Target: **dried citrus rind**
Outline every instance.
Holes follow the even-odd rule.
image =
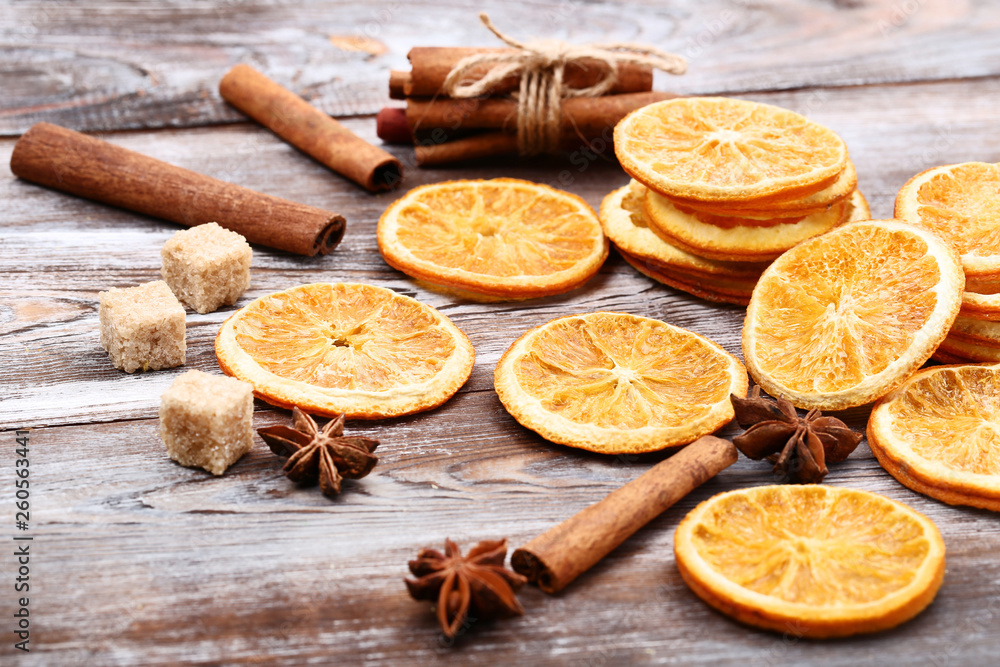
[[[988,342],[973,341],[959,337],[950,333],[940,344],[933,357],[943,363],[995,362],[1000,361],[1000,345]]]
[[[937,528],[927,517],[896,501],[870,492],[823,485],[781,485],[741,489],[719,494],[701,503],[682,520],[674,534],[676,564],[686,584],[709,605],[741,622],[774,631],[812,638],[839,637],[885,630],[912,618],[930,604],[944,579],[945,545]]]
[[[946,335],[959,311],[965,276],[955,250],[929,230],[895,220],[854,222],[802,243],[775,260],[759,280],[748,307],[743,332],[744,357],[751,376],[771,395],[788,397],[797,407],[837,410],[869,403],[891,391],[929,359]]]
[[[600,220],[607,236],[618,249],[634,257],[645,259],[660,265],[699,275],[757,279],[766,266],[767,262],[723,262],[707,259],[680,249],[666,241],[651,230],[643,210],[643,202],[648,188],[633,180],[627,185],[611,192],[603,200],[600,209]]]
[[[619,250],[619,252],[625,261],[643,275],[674,288],[688,293],[708,301],[744,306],[748,305],[756,280],[719,278],[688,274],[658,265],[650,261]]]
[[[694,215],[684,213],[666,198],[648,189],[644,203],[644,210],[646,218],[652,229],[673,244],[707,258],[723,261],[764,261],[773,259],[802,241],[826,232],[845,221],[851,212],[847,201],[842,201],[824,212],[805,217],[789,223],[766,226],[743,226],[721,227],[715,224],[704,222]]]
[[[632,177],[663,195],[703,201],[726,201],[772,197],[784,199],[808,196],[835,183],[847,165],[848,153],[845,144],[834,132],[792,111],[760,103],[721,97],[686,97],[651,104],[632,112],[616,125],[614,136],[615,153],[623,167]]]
[[[983,295],[992,295],[1000,293],[1000,275],[994,276],[987,275],[985,276],[971,276],[967,275],[966,286],[966,291]]]
[[[1000,188],[1000,163],[968,162],[929,169],[911,178],[899,191],[895,204],[895,217],[932,229],[954,245],[960,254],[963,266],[968,276],[997,278],[1000,273]]]
[[[939,346],[933,358],[943,363],[1000,362],[1000,322],[979,319],[963,316],[960,312],[948,334]]]
[[[745,396],[748,383],[745,370],[736,358],[704,337],[657,320],[623,313],[600,312],[562,317],[524,333],[503,355],[495,370],[495,388],[504,407],[518,422],[553,442],[597,452],[612,454],[650,452],[684,445],[729,423],[734,414],[728,395]]]
[[[753,218],[767,218],[805,216],[823,212],[838,202],[848,197],[855,191],[857,184],[857,170],[849,158],[846,167],[833,184],[811,195],[785,200],[760,201],[751,199],[740,199],[731,201],[709,202],[672,197],[671,201],[678,206],[717,215]]]
[[[948,334],[951,336],[976,342],[1000,346],[1000,322],[977,319],[964,316],[960,312]]]
[[[882,466],[903,484],[917,491],[951,504],[967,505],[1000,511],[1000,434],[995,426],[1000,420],[1000,364],[982,365],[940,366],[921,370],[875,405],[868,424],[868,438],[871,449]]]
[[[1000,320],[1000,294],[982,294],[971,291],[966,291],[963,295],[961,310],[962,314],[969,317],[987,320]]]
[[[466,294],[514,300],[558,294],[580,286],[597,272],[607,256],[609,245],[596,215],[587,203],[575,195],[529,181],[501,178],[490,180],[465,180],[431,184],[411,189],[387,209],[378,222],[377,237],[380,252],[388,264],[414,278]]]
[[[310,413],[330,416],[342,412],[349,418],[372,419],[398,416],[426,410],[444,403],[465,383],[473,367],[474,351],[467,337],[445,316],[431,307],[382,287],[350,283],[315,283],[260,297],[234,313],[221,327],[214,346],[222,371],[252,384],[256,395],[269,403],[284,407],[297,406]]]

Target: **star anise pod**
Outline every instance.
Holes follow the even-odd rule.
[[[731,399],[738,424],[747,431],[733,439],[735,446],[749,458],[758,460],[766,458],[774,464],[774,472],[795,483],[820,483],[828,472],[826,464],[843,461],[856,448],[863,436],[852,430],[842,421],[834,417],[824,417],[817,408],[800,417],[790,401],[779,396],[776,403],[760,396],[760,387],[755,385],[749,397],[745,399],[732,395]]]
[[[297,407],[293,407],[294,428],[283,425],[261,428],[256,431],[276,455],[289,458],[282,469],[287,477],[296,482],[318,482],[323,494],[332,497],[340,493],[342,478],[356,479],[364,477],[371,471],[379,459],[372,453],[379,444],[378,440],[361,437],[343,437],[345,417],[340,413],[319,429],[315,420]]]
[[[408,561],[409,568],[416,580],[404,579],[410,594],[414,599],[436,601],[438,622],[448,639],[456,636],[471,611],[479,617],[488,617],[504,614],[523,614],[523,609],[514,594],[528,579],[504,567],[507,549],[507,540],[482,541],[470,550],[464,558],[455,542],[445,539],[445,554],[433,549],[422,549],[415,560]]]

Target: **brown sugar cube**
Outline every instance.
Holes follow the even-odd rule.
[[[116,288],[99,293],[100,344],[109,354],[114,367],[130,373],[140,370],[154,370],[174,367],[185,364],[186,343],[185,336],[185,310],[164,281],[155,281],[122,289]]]
[[[251,449],[253,440],[252,418],[253,408],[252,386],[235,378],[210,374],[196,370],[190,370],[178,376],[162,395],[159,413],[162,438],[170,458],[185,466],[200,467],[215,475],[221,475],[244,454]]]
[[[163,279],[178,298],[199,313],[213,312],[223,305],[233,305],[249,286],[252,249],[241,234],[223,228],[214,221],[176,232],[161,248],[162,267],[161,272]]]

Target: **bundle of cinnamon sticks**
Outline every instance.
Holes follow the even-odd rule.
[[[517,127],[518,102],[512,94],[518,90],[520,80],[515,76],[506,77],[492,86],[487,96],[459,99],[448,96],[441,88],[452,69],[464,58],[477,54],[512,53],[512,49],[442,47],[415,47],[408,53],[411,71],[391,71],[389,82],[389,97],[406,101],[405,108],[385,108],[378,114],[378,135],[385,143],[414,144],[418,166],[432,166],[502,155],[518,154]],[[572,97],[564,100],[561,109],[561,148],[570,151],[598,142],[610,152],[613,128],[618,121],[633,110],[654,102],[672,98],[674,94],[652,91],[653,75],[651,66],[623,62],[618,64],[615,81],[605,94],[597,97]],[[608,66],[601,61],[584,59],[567,63],[564,74],[564,84],[573,88],[586,88],[605,76]],[[485,75],[490,67],[485,64],[466,73],[473,79]]]

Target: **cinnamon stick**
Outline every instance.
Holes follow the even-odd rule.
[[[249,242],[308,256],[331,251],[344,233],[345,219],[338,214],[264,194],[169,164],[92,137],[50,123],[37,123],[16,142],[10,161],[11,171],[20,178],[65,192],[188,226],[193,226],[213,221],[226,228],[242,234]]]
[[[667,509],[692,490],[714,476],[737,460],[737,449],[730,441],[710,436],[703,436],[631,482],[515,551],[512,556],[512,567],[549,594],[558,592],[619,545],[640,528]]]
[[[516,123],[516,101],[489,98],[480,100],[408,100],[406,130],[417,133],[431,133],[431,141],[416,141],[416,162],[419,167],[437,166],[491,157],[517,154]],[[648,92],[591,98],[571,98],[563,102],[561,149],[570,151],[577,149],[587,141],[601,139],[606,147],[610,140],[610,133],[616,123],[633,110],[654,102],[676,97],[673,93]],[[378,135],[399,140],[405,139],[400,110],[392,110],[379,120],[384,124]],[[436,141],[431,130],[449,134],[470,129],[475,126],[500,129],[449,141]]]
[[[401,75],[396,76],[396,87],[402,86],[404,97],[441,95],[441,88],[448,74],[461,59],[471,55],[487,53],[513,53],[514,49],[489,48],[442,47],[416,47],[411,49],[408,55],[412,68],[408,81],[401,81]],[[612,94],[651,91],[653,80],[652,70],[649,66],[623,63],[618,65],[617,80],[607,93]],[[593,85],[602,79],[606,70],[601,61],[586,59],[567,63],[564,74],[564,82],[572,88],[583,88]],[[493,88],[490,95],[502,95],[519,89],[519,76],[511,76],[504,79]],[[492,67],[488,63],[470,71],[470,79],[479,79]]]
[[[410,83],[411,76],[409,71],[391,70],[389,77],[389,95],[390,99],[397,99],[401,100],[406,98],[406,88]]]
[[[503,131],[482,131],[477,134],[440,142],[435,141],[434,135],[425,140],[416,139],[415,144],[415,156],[417,166],[422,168],[448,165],[491,157],[513,156],[518,154],[517,135]],[[612,147],[612,126],[599,137],[581,137],[572,130],[564,130],[560,139],[560,150],[564,152],[589,151],[583,158],[589,161],[597,158],[597,154],[610,153]],[[456,133],[466,131],[456,129]]]
[[[391,144],[411,145],[415,142],[406,117],[406,109],[387,107],[380,110],[376,116],[376,134],[383,142]]]
[[[469,128],[501,129],[516,133],[518,104],[513,98],[492,98],[468,99],[430,99],[408,98],[406,116],[411,129],[416,130],[442,127],[450,129]],[[561,104],[561,123],[563,128],[571,128],[583,137],[591,138],[600,135],[634,110],[652,103],[675,98],[676,94],[654,91],[604,96],[567,98]]]
[[[491,157],[514,155],[518,153],[517,139],[515,135],[497,131],[493,131],[442,143],[417,144],[415,148],[416,163],[420,167],[440,166]]]
[[[338,122],[298,96],[249,66],[242,64],[232,68],[221,80],[219,88],[221,96],[241,111],[267,127],[282,138],[334,171],[346,177],[371,191],[389,190],[397,186],[402,178],[402,165],[394,156],[362,139]]]
[[[411,131],[404,108],[395,108],[387,107],[380,110],[376,116],[376,134],[384,143],[400,145],[416,145],[437,144],[448,142],[483,133],[483,130],[472,128],[454,130],[442,128],[427,128],[416,131]]]

